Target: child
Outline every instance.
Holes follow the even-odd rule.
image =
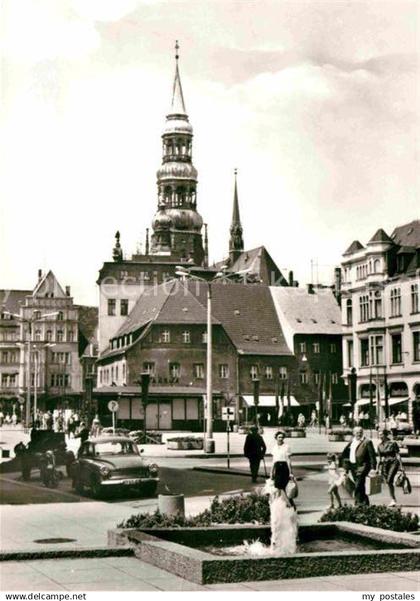
[[[337,501],[338,507],[342,507],[341,499],[338,491],[338,487],[342,485],[344,481],[344,474],[338,468],[338,463],[336,455],[329,453],[327,456],[327,465],[326,469],[328,470],[328,492],[330,496],[331,502],[330,509],[334,509],[334,499]]]

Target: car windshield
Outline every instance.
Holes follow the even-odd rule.
[[[95,444],[95,454],[100,456],[105,455],[122,455],[139,454],[136,444],[130,441],[106,441]]]

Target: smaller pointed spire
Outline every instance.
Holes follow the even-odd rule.
[[[180,76],[178,63],[179,57],[179,45],[178,40],[176,40],[175,49],[175,58],[176,62],[175,75],[174,79],[172,97],[170,114],[185,115],[187,114],[186,111],[182,88]]]
[[[230,230],[229,253],[230,259],[232,263],[235,261],[244,250],[243,233],[240,217],[238,194],[237,177],[237,170],[235,167],[234,174],[235,178],[234,189],[234,195],[232,219]]]
[[[234,170],[234,176],[235,180],[234,185],[234,202],[233,207],[232,222],[232,226],[234,225],[238,225],[241,227],[240,217],[239,206],[238,198],[237,181],[237,173],[238,171],[236,167]]]

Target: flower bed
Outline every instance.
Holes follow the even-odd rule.
[[[203,449],[203,445],[204,443],[203,438],[193,437],[178,437],[174,438],[167,439],[167,449],[174,450],[199,450]]]
[[[269,524],[270,520],[270,516],[269,499],[267,495],[263,495],[259,493],[252,493],[248,495],[240,495],[234,496],[220,500],[217,496],[213,499],[209,509],[207,509],[193,517],[178,516],[169,516],[161,514],[158,510],[153,514],[134,514],[117,526],[119,528],[141,528],[164,527],[196,527],[209,526],[213,524],[245,524],[249,523],[260,524]]]
[[[352,439],[353,434],[351,429],[330,429],[328,432],[328,438],[330,442],[336,442],[351,441]]]
[[[398,532],[413,532],[419,530],[419,519],[416,514],[404,513],[398,508],[389,508],[383,505],[357,506],[344,505],[343,507],[329,510],[320,518],[320,522],[328,522],[345,521]]]

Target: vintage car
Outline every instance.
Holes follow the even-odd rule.
[[[137,445],[129,437],[113,436],[103,436],[95,438],[90,438],[82,444],[78,452],[78,457],[71,469],[71,474],[73,481],[73,487],[79,493],[83,493],[87,486],[95,498],[101,497],[105,492],[117,489],[134,490],[144,496],[154,496],[159,481],[157,464],[147,464],[141,457]]]

